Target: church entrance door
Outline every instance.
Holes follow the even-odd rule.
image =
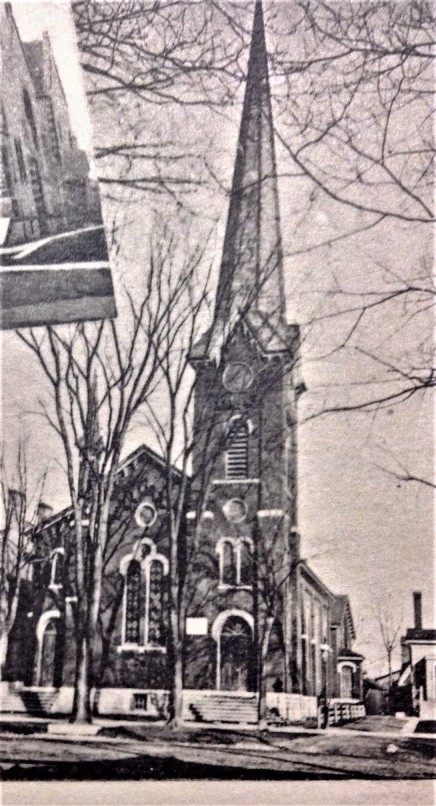
[[[250,670],[252,651],[252,635],[250,626],[244,619],[238,616],[230,616],[223,626],[220,638],[220,690],[246,691],[251,689]]]
[[[56,655],[57,642],[58,636],[55,621],[51,619],[48,623],[43,635],[40,650],[40,656],[39,679],[36,683],[42,687],[53,687],[55,683]]]

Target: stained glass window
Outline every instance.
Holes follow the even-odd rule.
[[[147,644],[160,646],[165,643],[163,624],[164,612],[164,592],[163,569],[162,563],[157,560],[153,560],[150,565],[149,585],[148,632]]]
[[[124,626],[123,643],[147,648],[160,647],[165,647],[166,639],[165,619],[166,615],[166,584],[165,577],[168,572],[168,565],[165,557],[157,552],[155,544],[147,538],[137,543],[130,558],[126,558],[127,563],[127,570],[121,569],[125,576],[124,615]]]
[[[125,619],[125,643],[140,644],[140,619],[141,567],[139,561],[133,560],[128,567],[126,579],[126,596]]]

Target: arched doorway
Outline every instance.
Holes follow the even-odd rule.
[[[252,690],[253,663],[252,658],[253,645],[252,630],[246,619],[238,615],[230,615],[224,622],[219,638],[218,647],[219,679],[219,689],[230,691],[245,691]]]
[[[37,643],[38,647],[36,657],[36,662],[34,679],[37,686],[44,687],[59,687],[62,682],[62,671],[64,636],[64,626],[59,610],[52,610],[44,613],[41,617],[38,623],[36,633]]]
[[[40,664],[39,685],[43,687],[52,687],[54,683],[55,662],[56,656],[57,632],[56,622],[50,619],[43,633],[40,654]]]
[[[353,694],[353,668],[349,665],[343,665],[341,669],[340,678],[340,694],[341,698],[347,699],[352,698]]]

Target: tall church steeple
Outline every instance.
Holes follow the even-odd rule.
[[[202,346],[206,354],[216,358],[237,322],[242,319],[254,330],[267,350],[285,350],[287,339],[285,316],[285,301],[274,132],[263,15],[261,0],[256,1],[244,103],[236,156],[224,246],[217,291],[213,326]]]

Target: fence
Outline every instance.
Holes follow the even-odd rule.
[[[333,725],[342,723],[356,719],[365,717],[366,713],[365,706],[362,702],[358,701],[331,700],[328,704],[328,724]]]

